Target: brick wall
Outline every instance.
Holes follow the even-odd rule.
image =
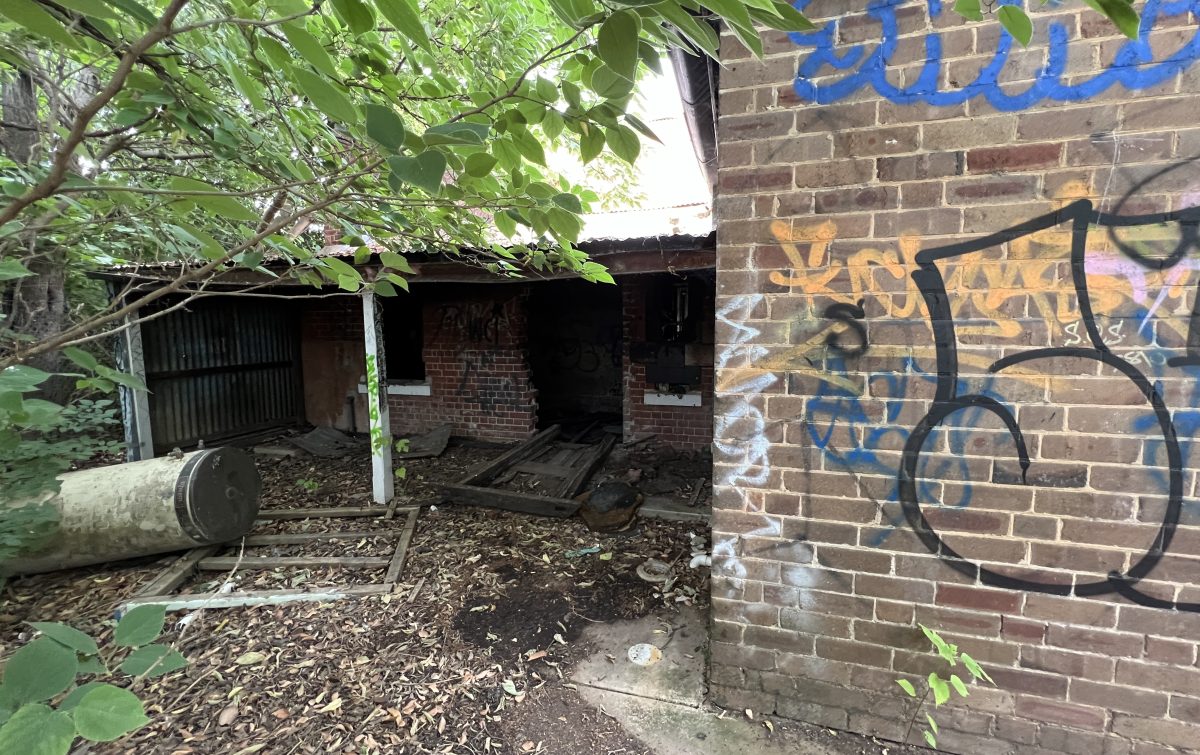
[[[1075,3],[1036,10],[1034,43],[1012,49],[993,20],[973,25],[923,2],[863,5],[813,0],[806,13],[841,20],[828,37],[771,35],[765,59],[755,61],[734,39],[723,37],[719,145],[716,449],[711,690],[718,703],[899,739],[911,710],[894,680],[919,680],[936,666],[916,624],[928,624],[983,662],[997,683],[938,713],[942,748],[965,753],[1200,751],[1200,504],[1196,500],[1200,414],[1192,317],[1200,260],[1193,206],[1200,204],[1200,72],[1196,20],[1187,3],[1159,7],[1143,43],[1128,43],[1101,17]]]
[[[527,291],[509,286],[481,286],[479,292],[461,291],[452,300],[430,295],[423,307],[424,359],[431,396],[388,396],[393,429],[397,435],[424,432],[444,424],[451,424],[457,436],[499,440],[525,440],[535,431],[537,419],[536,391],[531,383],[527,361]]]
[[[430,396],[388,395],[392,430],[396,437],[425,432],[444,424],[451,424],[457,436],[496,440],[522,440],[530,436],[536,425],[536,393],[530,381],[525,349],[526,327],[525,292],[508,287],[481,287],[480,291],[461,290],[453,297],[429,296],[422,309],[423,353]],[[350,429],[346,404],[346,396],[354,396],[357,430],[364,433],[369,425],[365,396],[357,393],[365,373],[361,304],[357,296],[314,301],[306,310],[302,320],[306,412],[310,423]]]
[[[646,304],[653,276],[625,276],[621,279],[623,328],[624,333],[622,362],[624,394],[623,413],[623,433],[627,442],[653,433],[656,440],[678,449],[689,450],[708,448],[712,443],[713,421],[712,315],[710,302],[699,302],[701,327],[695,342],[685,347],[685,360],[689,365],[700,366],[700,384],[692,390],[700,394],[700,406],[676,406],[646,404],[645,393],[656,391],[656,386],[646,379],[646,364],[633,360],[631,352],[632,344],[646,342]]]

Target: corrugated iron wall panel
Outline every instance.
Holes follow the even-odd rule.
[[[187,309],[172,312],[142,324],[142,335],[154,447],[157,452],[192,446],[201,440],[210,444],[235,436],[304,420],[298,318],[291,304],[274,300],[216,298],[190,303]]]

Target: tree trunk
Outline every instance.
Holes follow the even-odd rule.
[[[19,336],[40,340],[61,332],[67,324],[68,306],[66,291],[66,260],[64,250],[43,248],[35,234],[16,241],[15,251],[32,276],[9,281],[4,287],[0,301],[0,311],[4,316],[3,326]],[[37,155],[40,135],[37,95],[32,78],[24,73],[0,81],[0,104],[3,120],[9,126],[0,126],[0,148],[7,157],[21,164],[27,164]],[[71,387],[70,379],[54,379],[44,384],[42,394],[48,400],[63,404],[70,397]],[[48,372],[58,371],[62,361],[61,354],[51,353],[31,359],[29,365]]]

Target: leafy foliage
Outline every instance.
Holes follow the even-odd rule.
[[[954,693],[963,698],[969,697],[968,684],[956,673],[950,673],[947,679],[935,672],[931,672],[926,679],[925,693],[919,695],[913,683],[906,679],[899,679],[895,682],[908,696],[916,701],[904,739],[907,740],[926,700],[932,693],[935,708],[949,701]],[[959,651],[957,646],[947,642],[934,630],[924,625],[919,625],[934,650],[950,669],[955,669],[960,662],[971,677],[971,682],[984,681],[994,683],[990,676],[970,655]],[[937,748],[938,725],[932,714],[925,712],[927,726],[922,731],[925,742],[932,748]]]
[[[12,654],[5,667],[0,685],[0,752],[66,755],[78,737],[95,742],[114,741],[148,723],[142,703],[133,692],[102,680],[114,677],[107,668],[118,660],[112,652],[104,652],[89,635],[61,623],[41,622],[30,624],[42,634]],[[133,679],[158,676],[186,667],[186,661],[175,649],[154,643],[161,632],[166,614],[163,606],[142,606],[129,611],[117,624],[113,633],[116,644],[129,649],[117,668]],[[80,684],[79,677],[92,677]],[[57,698],[57,708],[50,705]]]

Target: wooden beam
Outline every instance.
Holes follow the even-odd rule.
[[[384,581],[386,583],[393,584],[397,583],[406,558],[406,553],[415,531],[419,510],[413,509],[410,513],[399,542],[389,565]]]
[[[394,589],[392,584],[370,584],[366,585],[354,585],[328,589],[294,590],[283,589],[220,593],[204,593],[185,595],[159,595],[135,597],[123,603],[119,611],[123,614],[138,605],[163,605],[167,611],[192,610],[208,608],[225,608],[261,605],[277,605],[295,602],[326,602],[358,597],[390,593]]]
[[[388,509],[384,507],[331,507],[327,508],[312,508],[280,509],[261,511],[256,515],[259,520],[282,520],[316,518],[335,518],[376,517],[386,515]]]
[[[372,492],[375,503],[386,506],[394,496],[394,478],[392,466],[393,445],[390,427],[390,417],[386,389],[386,359],[382,315],[382,307],[373,292],[367,291],[362,294],[368,411],[370,426],[372,469]]]
[[[460,485],[471,485],[487,481],[505,468],[511,465],[528,458],[537,451],[550,443],[561,433],[560,425],[554,425],[506,452],[494,459],[479,466],[459,482]]]
[[[560,498],[534,495],[471,485],[457,484],[446,486],[447,495],[451,500],[463,503],[497,508],[524,513],[566,518],[574,515],[581,505],[577,502]]]
[[[200,561],[214,554],[224,546],[218,545],[209,545],[190,550],[136,592],[137,596],[166,594],[175,590],[195,572]]]
[[[581,465],[574,475],[565,482],[559,493],[561,497],[569,499],[573,498],[580,493],[590,478],[601,465],[612,449],[616,442],[616,437],[612,435],[606,435],[593,454],[581,460]]]
[[[556,464],[525,461],[517,464],[513,467],[516,471],[531,474],[553,476],[551,477],[566,478],[570,477],[575,473],[572,468]]]
[[[245,537],[243,542],[247,546],[259,546],[301,544],[317,541],[336,540],[355,540],[365,538],[374,538],[395,539],[401,535],[393,531],[381,530],[379,531],[326,532],[282,534],[254,535]],[[238,545],[237,540],[230,545]]]
[[[226,556],[205,558],[198,562],[198,569],[210,571],[225,571],[235,569],[253,570],[298,567],[330,567],[363,569],[386,568],[389,564],[389,559],[381,557],[248,557]]]

